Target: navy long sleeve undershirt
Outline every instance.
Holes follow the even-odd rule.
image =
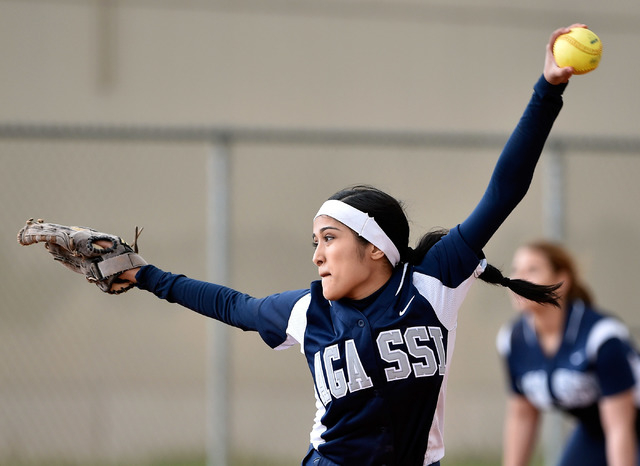
[[[535,85],[533,95],[519,122],[500,155],[486,191],[478,204],[469,217],[460,224],[460,233],[470,247],[479,254],[488,241],[524,196],[531,182],[536,165],[553,124],[562,107],[562,94],[567,84],[551,85],[542,76]],[[258,299],[223,286],[193,279],[163,271],[150,264],[141,268],[136,277],[138,288],[150,291],[160,298],[177,303],[204,315],[221,321],[244,330],[258,330],[257,318],[259,309],[264,300],[281,299],[294,302],[305,294],[308,290],[297,290]]]
[[[470,215],[460,226],[460,232],[467,243],[473,250],[480,252],[494,233],[523,198],[531,183],[536,165],[555,120],[563,105],[562,96],[567,84],[551,85],[541,76],[535,86],[533,95],[518,124],[511,135],[498,160],[486,191],[477,206]]]
[[[252,297],[227,287],[199,280],[191,279],[185,276],[163,271],[151,265],[142,267],[136,275],[137,287],[153,292],[156,296],[167,301],[180,304],[203,315],[216,319],[243,330],[257,330],[257,314],[261,300]]]

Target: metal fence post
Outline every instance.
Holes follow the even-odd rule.
[[[228,284],[229,216],[229,177],[230,167],[228,142],[222,139],[213,143],[207,161],[207,271],[208,281],[221,284]],[[224,324],[210,319],[207,323],[207,415],[206,444],[207,466],[227,466],[228,454],[228,397],[227,393],[228,377],[227,353],[228,347],[228,330]]]
[[[565,158],[563,149],[560,143],[549,144],[544,156],[547,162],[547,167],[543,187],[543,203],[544,233],[547,238],[551,240],[561,242],[565,240],[566,210],[566,192],[565,185],[566,181],[565,166]]]
[[[565,237],[566,197],[566,190],[565,159],[562,147],[559,143],[547,145],[544,156],[547,163],[543,186],[542,200],[543,204],[543,235],[550,240],[560,242],[564,241]],[[565,436],[562,414],[556,411],[550,410],[543,414],[542,446],[545,466],[552,466],[557,464],[564,444]]]

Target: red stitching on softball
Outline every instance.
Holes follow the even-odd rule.
[[[600,42],[600,46],[598,49],[590,48],[581,43],[574,38],[570,36],[566,35],[567,36],[560,36],[559,39],[565,40],[572,45],[578,49],[588,54],[593,55],[598,55],[602,52],[602,47]]]

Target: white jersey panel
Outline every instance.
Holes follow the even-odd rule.
[[[305,330],[307,325],[307,316],[306,316],[311,300],[311,294],[309,293],[298,300],[295,304],[290,315],[286,331],[287,337],[285,341],[274,349],[279,350],[286,349],[296,344],[300,344],[300,350],[304,355],[304,347],[303,343]]]
[[[484,270],[486,266],[486,260],[483,259],[478,265],[472,276],[465,280],[456,288],[445,287],[442,282],[436,278],[428,275],[416,272],[413,275],[413,284],[421,295],[430,303],[439,319],[446,329],[450,331],[455,328],[457,321],[458,311],[468,292],[475,280]]]
[[[444,423],[446,394],[449,369],[449,362],[452,355],[456,337],[456,329],[452,329],[448,335],[448,340],[446,360],[446,369],[440,389],[436,408],[432,424],[429,433],[428,445],[423,464],[426,466],[442,459],[445,455],[444,434]]]
[[[316,415],[314,419],[314,424],[312,429],[310,433],[310,442],[316,450],[320,444],[325,443],[325,441],[322,437],[322,435],[327,429],[325,425],[321,421],[326,412],[326,409],[319,396],[316,390],[314,388],[314,392],[316,401]]]
[[[629,340],[629,333],[627,328],[624,324],[617,320],[612,318],[603,318],[594,325],[590,332],[586,345],[586,354],[588,359],[593,361],[596,357],[599,349],[606,341],[613,338],[617,338],[625,342]]]
[[[487,261],[482,259],[473,274],[456,288],[450,288],[445,286],[437,279],[428,275],[415,272],[413,276],[413,283],[418,291],[432,306],[439,320],[449,332],[448,336],[445,372],[440,390],[437,404],[429,434],[428,446],[423,465],[428,465],[442,459],[445,453],[444,440],[444,416],[446,392],[450,363],[455,345],[458,311],[475,279],[484,271]]]
[[[512,330],[512,325],[513,324],[509,323],[502,326],[499,331],[496,338],[496,347],[498,352],[501,357],[506,357],[510,354],[511,350],[511,337],[513,329]]]

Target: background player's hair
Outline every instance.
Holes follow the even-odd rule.
[[[407,263],[414,266],[420,263],[431,247],[441,238],[448,233],[448,229],[434,229],[421,237],[415,249],[409,246],[409,223],[402,203],[388,194],[372,186],[366,185],[356,185],[344,189],[331,196],[329,200],[339,200],[373,217],[397,248],[400,253],[400,263]],[[506,287],[515,293],[527,299],[544,304],[559,305],[556,291],[561,284],[547,286],[534,284],[524,280],[513,280],[504,276],[500,270],[491,264],[487,264],[485,271],[479,277],[482,281]],[[358,236],[360,240],[366,243],[367,241]]]
[[[564,272],[570,277],[569,286],[566,295],[568,301],[579,300],[583,301],[587,305],[593,305],[594,301],[592,293],[580,278],[576,264],[570,253],[561,244],[546,240],[536,240],[523,245],[523,247],[539,252],[545,256],[554,272]]]

